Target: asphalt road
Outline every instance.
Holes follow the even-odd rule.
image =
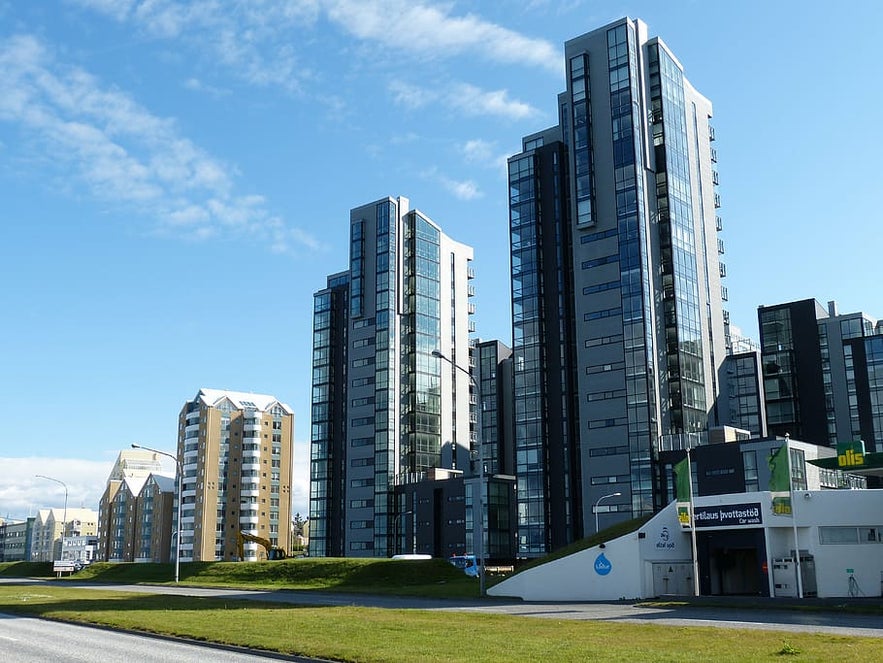
[[[672,625],[775,630],[789,632],[808,632],[847,636],[883,637],[883,617],[832,611],[794,611],[767,608],[761,603],[735,602],[733,607],[689,606],[654,607],[630,603],[575,603],[527,602],[495,599],[473,600],[432,599],[286,590],[264,591],[187,587],[81,583],[62,582],[61,586],[74,586],[86,589],[120,591],[276,602],[301,605],[323,605],[493,613],[539,618],[615,621]],[[44,582],[1,578],[0,583],[27,582]]]
[[[280,657],[251,654],[233,650],[152,637],[0,613],[0,660],[10,663],[44,663],[48,661],[63,663],[202,663],[208,660],[221,660],[232,663],[255,663],[280,660]],[[309,661],[309,659],[288,659],[283,660]]]

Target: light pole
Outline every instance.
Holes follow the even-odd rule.
[[[476,547],[477,558],[479,573],[479,581],[480,597],[484,597],[485,591],[484,546],[484,492],[485,488],[484,463],[482,432],[482,412],[483,402],[480,387],[471,372],[462,367],[446,356],[440,350],[436,349],[431,352],[433,357],[439,358],[465,374],[469,378],[478,398],[478,412],[476,424],[476,440],[478,448],[479,466],[479,482],[477,518],[478,524],[478,541]]]
[[[64,545],[64,539],[67,520],[66,516],[67,516],[68,488],[64,482],[58,479],[40,474],[37,474],[36,477],[52,481],[62,485],[64,489],[65,495],[64,501],[63,520],[61,538],[61,545],[59,553],[59,559],[63,559]]]
[[[596,535],[599,531],[599,516],[598,507],[601,501],[605,499],[620,496],[623,494],[620,492],[617,492],[609,494],[600,497],[595,503],[594,509],[595,515]]]
[[[399,523],[402,516],[407,515],[412,515],[414,511],[408,510],[395,515],[394,522],[394,534],[395,538],[394,547],[394,555],[398,553],[399,537],[398,539],[399,527]]]
[[[177,478],[178,494],[177,516],[176,541],[175,574],[175,582],[178,583],[180,575],[180,558],[181,544],[182,522],[183,482],[183,469],[177,457],[169,453],[134,443],[130,446],[135,449],[143,449],[170,458],[175,461]]]

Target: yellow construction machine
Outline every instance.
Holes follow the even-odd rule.
[[[284,549],[277,546],[273,546],[268,539],[240,531],[238,534],[238,539],[239,557],[240,561],[244,561],[244,543],[247,541],[257,543],[265,549],[266,553],[266,559],[272,561],[286,559],[287,555]]]

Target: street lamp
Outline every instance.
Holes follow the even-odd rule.
[[[67,520],[66,516],[67,516],[68,488],[64,482],[58,479],[40,474],[37,474],[36,477],[52,481],[62,485],[64,489],[65,495],[64,502],[63,519],[61,539],[61,547],[59,553],[59,559],[63,559],[64,543],[64,539]]]
[[[476,424],[477,432],[476,437],[479,459],[479,477],[478,514],[477,518],[478,524],[478,541],[476,547],[479,576],[480,597],[484,597],[485,591],[484,546],[484,492],[485,488],[484,463],[482,432],[482,411],[483,401],[481,391],[478,383],[470,372],[454,362],[439,350],[435,349],[431,353],[433,357],[439,358],[465,374],[469,378],[478,398],[478,412]]]
[[[398,554],[399,536],[398,537],[399,527],[399,523],[402,516],[407,515],[412,515],[413,511],[409,510],[397,514],[394,518],[394,534],[395,538],[394,549],[394,554]]]
[[[180,558],[181,544],[182,522],[183,482],[183,469],[177,457],[169,453],[134,443],[130,446],[135,449],[143,449],[170,458],[175,461],[177,478],[178,492],[177,518],[176,545],[175,572],[175,582],[178,583],[180,576]]]
[[[595,515],[596,535],[599,531],[599,516],[598,507],[601,501],[605,499],[620,496],[623,494],[620,492],[610,493],[599,498],[595,503],[594,509]]]

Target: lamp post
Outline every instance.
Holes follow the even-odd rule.
[[[409,510],[396,514],[394,521],[394,534],[395,538],[394,549],[394,555],[398,554],[399,536],[399,523],[402,516],[407,515],[412,515],[414,511]]]
[[[63,486],[65,494],[64,502],[63,519],[61,538],[61,545],[58,558],[63,559],[64,545],[64,539],[67,520],[66,516],[67,516],[68,488],[64,482],[58,479],[44,475],[38,474],[35,477],[41,478],[55,482]]]
[[[599,531],[599,516],[598,507],[601,501],[605,499],[623,495],[621,492],[610,493],[599,498],[595,503],[594,509],[595,515],[596,535]]]
[[[175,582],[178,583],[180,576],[180,561],[181,543],[182,521],[183,483],[183,469],[177,457],[169,453],[134,443],[130,446],[135,449],[143,449],[170,458],[175,461],[177,478],[178,494],[177,516],[176,541],[175,574]]]
[[[477,517],[478,525],[478,539],[476,549],[479,572],[479,583],[480,597],[484,597],[485,591],[484,546],[484,492],[485,488],[484,463],[482,432],[482,410],[483,402],[480,387],[471,372],[462,367],[446,356],[440,350],[436,349],[431,352],[433,357],[439,358],[465,374],[469,378],[478,398],[478,412],[476,424],[477,431],[476,440],[478,448],[479,470],[478,513]]]

